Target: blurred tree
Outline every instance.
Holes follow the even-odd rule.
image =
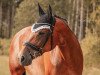
[[[100,64],[99,66],[100,60],[99,62],[100,58],[100,1],[98,0],[91,0],[88,5],[88,25],[86,25],[86,35],[84,39],[83,39],[81,43],[83,43],[81,45],[84,52],[84,56],[86,57],[84,57],[86,62],[85,63],[86,66],[88,67],[92,66],[100,68]]]
[[[15,31],[12,33],[15,33],[19,31],[21,29],[26,26],[32,25],[37,17],[37,8],[35,4],[34,0],[24,0],[19,6],[19,8],[17,8],[16,13],[14,20],[15,20],[14,27],[13,31]]]
[[[73,2],[72,6],[73,4],[72,8],[71,21],[69,24],[70,24],[70,27],[75,34],[75,27],[78,27],[75,25],[75,21],[79,21],[75,19],[76,13],[75,14],[76,10],[76,5],[77,7],[76,3],[76,0],[73,0],[72,4]],[[78,14],[77,13],[77,15],[78,15]]]
[[[81,40],[82,40],[83,36],[83,21],[84,9],[83,5],[84,1],[85,0],[81,0],[80,4],[81,2],[80,13],[80,23],[79,34],[78,39]]]
[[[12,31],[13,19],[15,11],[15,7],[16,3],[15,5],[15,0],[9,0],[11,1],[5,0],[0,0],[0,37],[5,38],[3,37],[10,38]]]
[[[2,1],[0,1],[0,38],[2,35]]]
[[[78,29],[78,25],[79,15],[79,0],[76,0],[76,8],[75,19],[75,23],[74,32],[76,36],[78,32],[77,33]]]

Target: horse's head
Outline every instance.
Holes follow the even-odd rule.
[[[38,5],[39,9],[39,13],[40,17],[38,21],[35,23],[33,25],[31,29],[32,33],[28,40],[24,43],[24,47],[22,49],[19,54],[19,58],[18,56],[20,64],[24,66],[27,65],[31,64],[32,60],[37,57],[41,55],[43,52],[43,50],[42,50],[46,43],[49,37],[52,33],[54,24],[55,23],[55,19],[52,15],[52,11],[50,5],[47,13],[46,13],[43,11],[39,4]]]

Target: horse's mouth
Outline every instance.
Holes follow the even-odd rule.
[[[26,60],[28,61],[24,61],[20,63],[22,66],[27,66],[31,64],[32,62],[32,60]]]
[[[20,65],[25,66],[31,65],[32,61],[33,60],[42,55],[42,53],[34,52],[33,54],[29,53],[26,55],[24,55],[19,58],[18,59],[18,60],[20,64]]]

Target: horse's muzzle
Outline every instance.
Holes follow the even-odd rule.
[[[33,59],[29,53],[27,52],[26,52],[23,54],[19,53],[17,59],[18,57],[18,60],[19,64],[23,66],[27,66],[31,64]]]
[[[31,64],[32,63],[32,59],[33,60],[39,56],[41,56],[42,53],[41,53],[37,51],[33,52],[35,51],[26,51],[23,53],[20,52],[18,55],[18,60],[20,64],[20,65],[25,66],[27,66]]]

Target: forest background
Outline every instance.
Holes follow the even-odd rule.
[[[11,40],[16,33],[23,28],[27,26],[30,26],[39,18],[37,4],[39,1],[40,5],[45,9],[43,10],[47,10],[48,6],[48,4],[50,4],[53,10],[53,13],[57,15],[66,19],[68,23],[70,28],[75,34],[80,43],[83,52],[84,58],[84,68],[83,75],[100,75],[100,0],[0,0],[0,68],[3,67],[6,69],[7,69],[7,72],[3,72],[3,69],[1,69],[0,70],[0,75],[8,75],[9,71],[8,71],[8,64],[7,66],[9,51],[9,47]],[[5,67],[6,65],[7,67]]]

